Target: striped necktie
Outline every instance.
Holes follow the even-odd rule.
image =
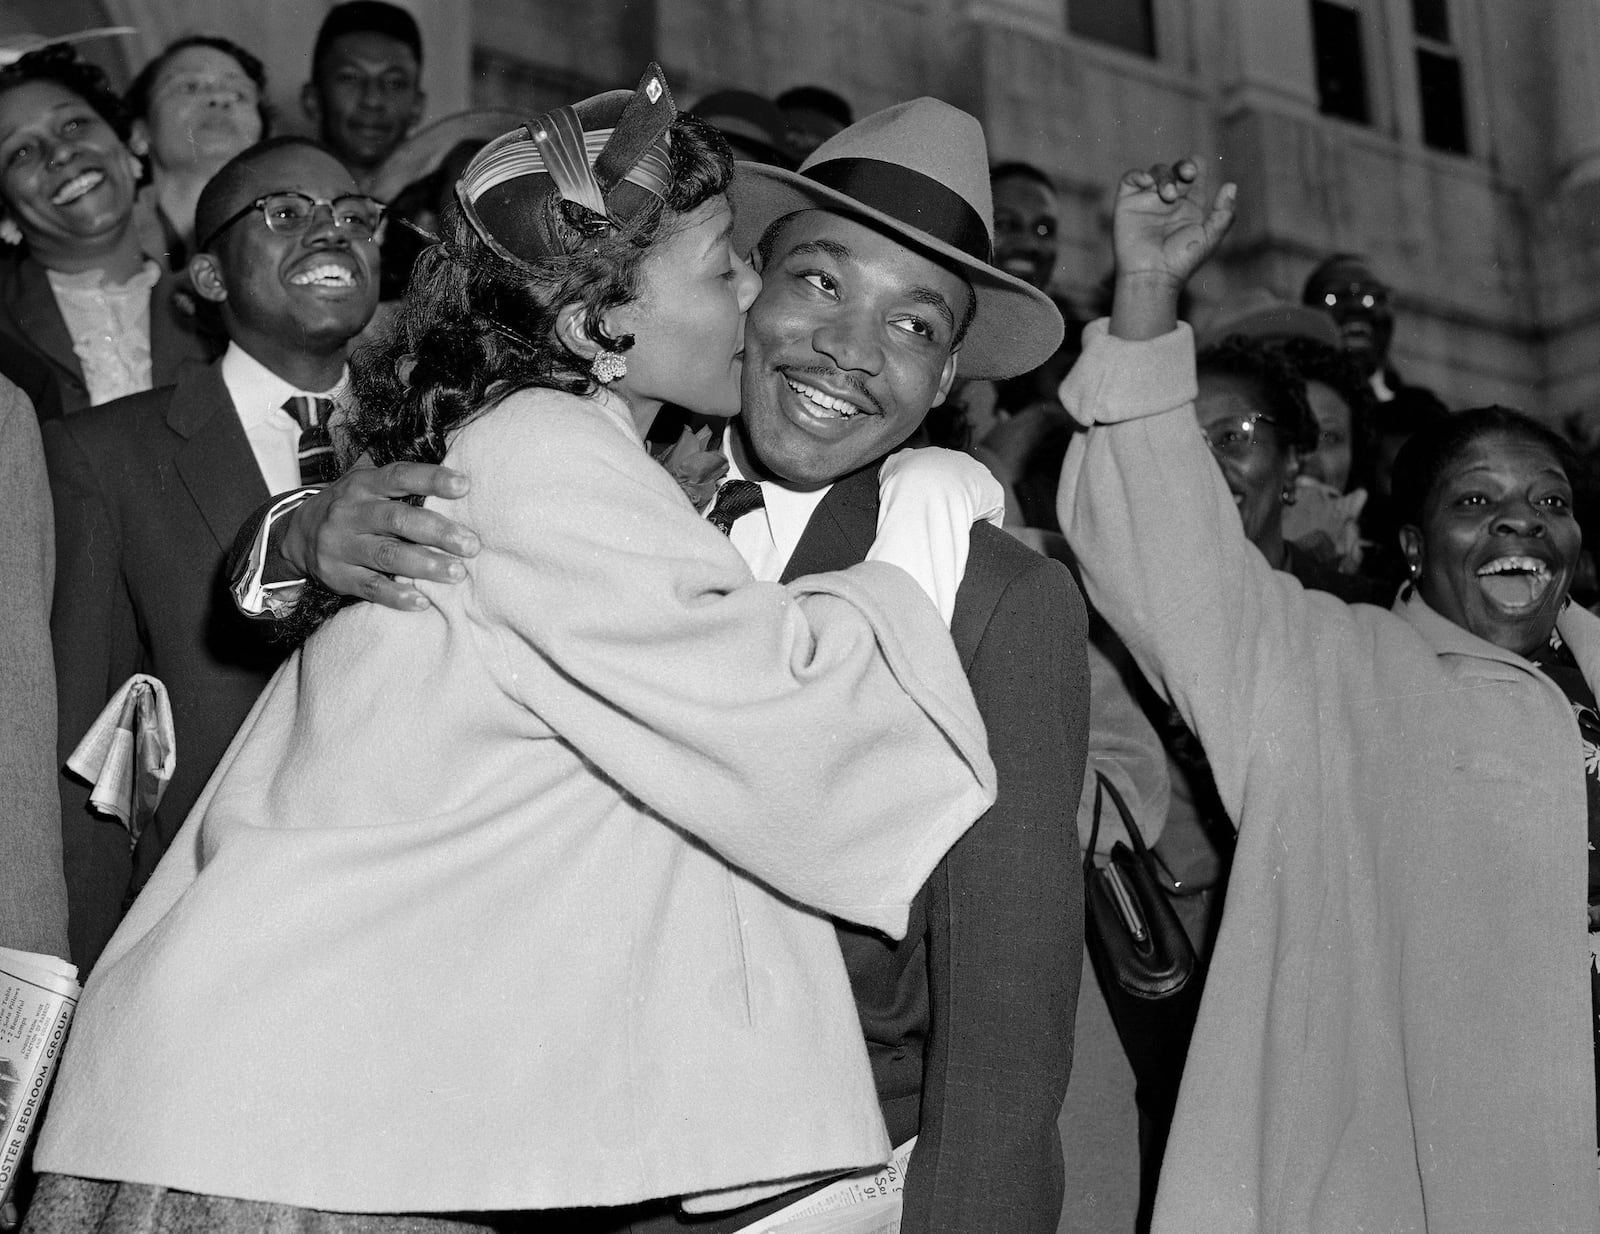
[[[289,397],[282,409],[295,418],[301,429],[297,449],[301,484],[306,486],[327,483],[338,477],[339,467],[329,432],[328,420],[333,407],[332,399],[298,395]]]
[[[715,501],[707,519],[725,535],[730,535],[733,523],[742,516],[764,506],[763,492],[758,482],[740,479],[727,480],[719,489]]]

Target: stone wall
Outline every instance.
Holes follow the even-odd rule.
[[[1600,410],[1600,4],[1592,0],[1451,0],[1465,77],[1472,156],[1445,155],[1423,147],[1407,42],[1407,0],[1366,0],[1378,32],[1369,51],[1376,121],[1367,128],[1318,115],[1307,4],[1301,0],[1154,0],[1159,57],[1151,61],[1068,33],[1066,0],[545,0],[405,0],[424,24],[432,115],[471,103],[540,109],[573,94],[632,81],[647,58],[660,59],[682,101],[733,85],[772,94],[808,82],[836,88],[862,114],[910,96],[933,93],[983,118],[994,157],[1032,160],[1058,178],[1065,201],[1059,287],[1088,307],[1108,266],[1109,189],[1124,167],[1192,151],[1215,156],[1241,185],[1241,217],[1222,259],[1196,285],[1198,308],[1254,283],[1293,297],[1307,269],[1329,250],[1364,252],[1397,290],[1396,363],[1458,405],[1503,399],[1553,419]],[[184,30],[222,29],[265,55],[286,129],[295,127],[310,40],[329,0],[279,0],[253,7],[222,0],[102,0],[107,17],[143,28],[130,62]]]

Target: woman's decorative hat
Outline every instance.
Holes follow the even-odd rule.
[[[572,236],[592,239],[631,222],[648,204],[664,199],[671,181],[670,128],[678,112],[660,67],[651,62],[635,90],[613,90],[552,111],[495,139],[483,148],[464,171],[456,187],[457,198],[469,222],[482,240],[502,258],[524,268],[574,251]],[[562,207],[553,213],[548,207],[552,196],[559,199]],[[553,221],[559,215],[570,232]]]
[[[977,311],[961,348],[961,376],[999,379],[1031,371],[1055,353],[1065,333],[1062,315],[1047,295],[992,265],[993,215],[987,148],[981,126],[973,116],[938,100],[922,97],[867,116],[824,142],[794,172],[752,163],[739,163],[730,195],[734,204],[736,246],[750,252],[771,222],[797,210],[818,209],[852,217],[889,234],[967,279],[976,294]]]

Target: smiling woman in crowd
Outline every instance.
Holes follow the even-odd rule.
[[[172,301],[172,282],[143,252],[133,218],[140,163],[129,145],[126,115],[102,72],[59,44],[26,55],[0,71],[0,237],[12,251],[0,263],[0,368],[26,390],[42,417],[76,410],[172,382],[183,360],[209,358],[210,351]]]
[[[1402,544],[1413,584],[1391,610],[1341,603],[1273,570],[1243,537],[1235,503],[1194,425],[1194,346],[1175,314],[1177,293],[1232,221],[1231,185],[1210,206],[1193,162],[1124,176],[1116,210],[1117,295],[1109,327],[1095,327],[1062,400],[1089,430],[1070,449],[1059,506],[1091,599],[1201,738],[1238,837],[1225,909],[1164,1162],[1154,1231],[1592,1230],[1600,1197],[1596,1175],[1595,1020],[1586,929],[1599,796],[1592,766],[1600,729],[1592,688],[1600,679],[1600,621],[1566,601],[1580,547],[1564,448],[1529,418],[1496,407],[1460,414],[1414,438],[1397,462],[1396,488],[1407,493]]]

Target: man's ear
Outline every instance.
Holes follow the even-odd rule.
[[[218,259],[210,252],[202,251],[191,257],[187,269],[190,280],[197,294],[207,301],[219,304],[226,300],[228,294],[224,277]]]
[[[142,158],[148,155],[150,147],[150,132],[147,122],[142,119],[136,119],[131,122],[129,138],[127,144],[134,154]]]
[[[303,113],[320,135],[322,116],[320,94],[314,82],[309,80],[302,87],[300,93],[300,102]]]
[[[946,400],[955,378],[959,359],[959,348],[949,354],[945,362],[942,372],[936,395],[930,405],[930,409],[942,405]]]
[[[575,303],[562,307],[557,313],[555,331],[558,339],[566,349],[587,362],[592,362],[602,349],[589,335],[586,321],[587,311],[583,305]]]

